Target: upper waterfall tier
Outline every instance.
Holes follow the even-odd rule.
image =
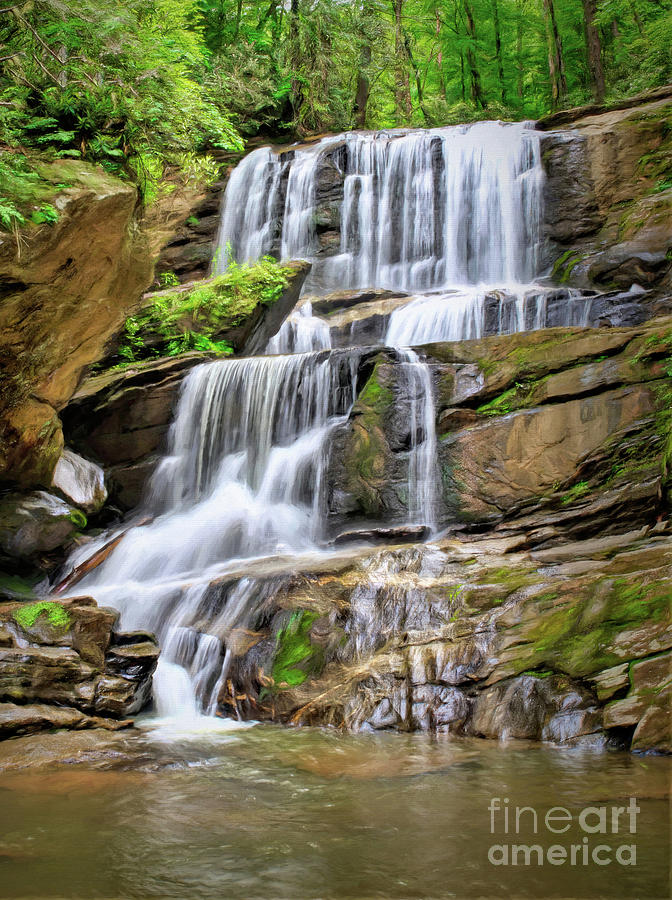
[[[500,285],[531,282],[539,272],[543,175],[538,134],[524,124],[485,123],[432,130],[353,133],[328,138],[278,154],[265,147],[250,153],[231,174],[223,207],[215,269],[222,272],[230,255],[239,261],[252,261],[269,252],[283,258],[307,258],[313,260],[312,286],[322,289],[376,287],[418,291],[465,284]]]

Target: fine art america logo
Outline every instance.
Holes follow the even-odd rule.
[[[629,806],[588,806],[574,813],[562,806],[552,807],[542,814],[530,806],[510,807],[508,798],[493,797],[488,807],[490,815],[490,833],[505,842],[492,844],[488,851],[488,861],[494,866],[530,866],[553,865],[586,866],[590,865],[605,866],[616,864],[627,866],[636,866],[636,845],[631,836],[637,833],[636,817],[640,811],[635,798],[629,798]],[[521,832],[539,835],[540,843],[519,843]],[[567,835],[554,843],[548,844],[556,836]],[[572,838],[567,834],[572,828]]]

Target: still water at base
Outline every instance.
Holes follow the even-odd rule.
[[[420,735],[347,736],[315,729],[285,730],[269,725],[227,730],[215,734],[165,733],[159,724],[146,723],[142,731],[101,737],[92,733],[53,735],[5,742],[0,753],[0,896],[6,898],[245,898],[354,898],[530,897],[653,898],[669,896],[669,805],[670,760],[468,740],[431,739]],[[624,817],[620,834],[588,834],[590,845],[604,844],[612,848],[610,865],[536,865],[494,866],[487,859],[492,844],[541,844],[545,855],[551,845],[581,844],[586,835],[577,821],[585,807],[626,806],[634,796],[640,810],[633,835]],[[504,834],[502,817],[488,811],[494,797],[511,808],[530,806],[539,814],[538,833],[532,832],[532,815],[522,816],[519,833]],[[558,805],[573,814],[569,830],[558,836],[542,825],[546,811]],[[636,844],[636,866],[623,866],[614,861],[617,846]],[[32,768],[12,768],[29,762]]]

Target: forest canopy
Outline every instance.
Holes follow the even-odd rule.
[[[233,0],[19,0],[0,8],[0,150],[0,180],[20,179],[24,149],[95,160],[146,185],[155,182],[167,164],[187,167],[216,149],[241,150],[244,137],[288,137],[357,127],[432,126],[484,118],[525,119],[590,100],[619,98],[672,80],[672,0]]]

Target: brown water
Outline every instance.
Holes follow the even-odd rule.
[[[437,739],[409,735],[347,736],[312,729],[292,730],[260,726],[216,737],[162,742],[135,734],[99,738],[89,734],[22,739],[0,745],[0,766],[15,766],[30,758],[31,768],[11,768],[0,776],[0,896],[22,898],[228,898],[292,898],[332,898],[565,897],[656,898],[669,896],[669,788],[672,760],[563,750],[528,745]],[[587,836],[590,848],[604,843],[612,860],[621,843],[636,846],[636,865],[604,864],[541,864],[494,866],[487,859],[492,844],[580,845]],[[636,833],[630,834],[625,817],[619,834],[585,834],[576,818],[584,806],[626,806],[630,797],[637,797]],[[520,834],[504,834],[502,815],[491,834],[491,798],[500,798],[500,805],[533,807],[539,815],[539,834],[521,824]],[[553,806],[565,807],[574,815],[570,830],[558,836],[546,831],[542,816]],[[67,764],[48,761],[51,749],[72,760]],[[529,811],[520,821],[532,823]]]

